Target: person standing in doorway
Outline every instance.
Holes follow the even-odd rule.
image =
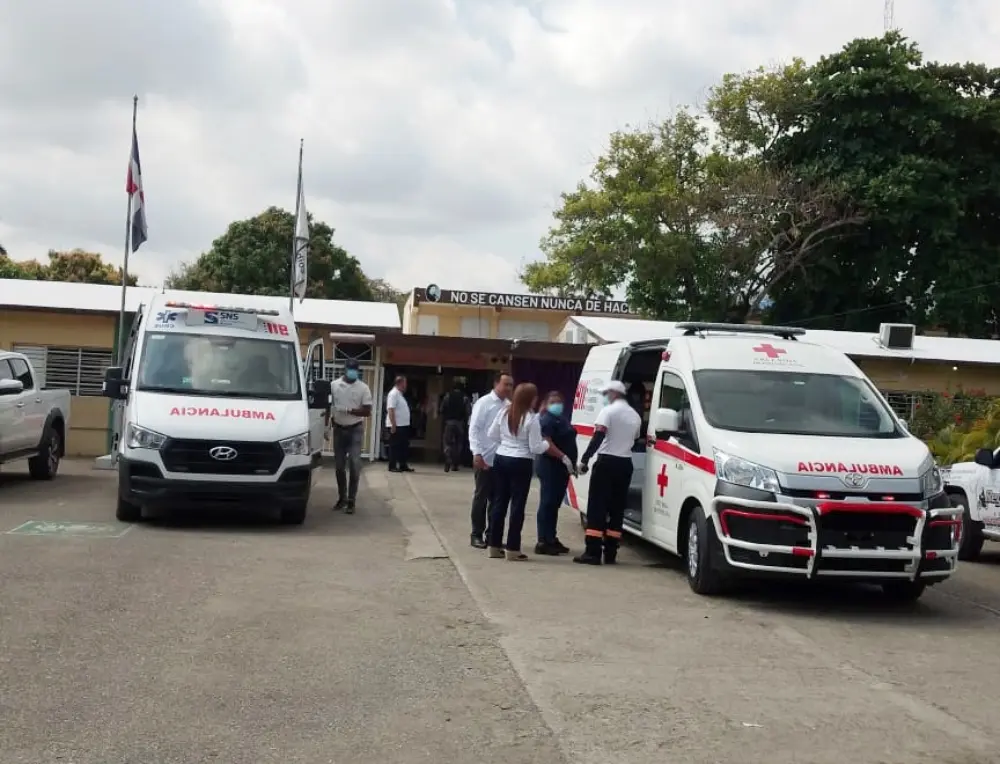
[[[492,467],[494,496],[490,512],[488,543],[490,557],[517,561],[526,560],[527,556],[521,550],[521,537],[527,500],[532,476],[535,457],[546,453],[561,461],[569,472],[575,471],[575,464],[553,444],[542,437],[539,418],[533,411],[537,402],[537,387],[530,383],[520,383],[514,391],[510,405],[505,407],[494,420],[487,434],[490,439],[500,441]],[[502,543],[508,508],[510,517],[506,545]]]
[[[601,391],[605,399],[605,404],[596,417],[593,436],[580,462],[580,471],[586,473],[590,458],[598,454],[591,477],[586,516],[585,551],[573,559],[576,563],[598,565],[604,564],[614,564],[617,559],[633,469],[632,450],[641,432],[641,417],[626,400],[627,390],[620,381],[610,381]]]
[[[386,399],[386,405],[388,424],[390,432],[389,443],[389,462],[388,471],[393,472],[411,472],[415,471],[408,465],[408,458],[411,415],[410,408],[405,396],[407,381],[405,376],[400,375],[395,378],[393,387],[389,392]]]
[[[335,472],[338,491],[338,500],[334,508],[350,514],[354,512],[360,478],[362,445],[365,419],[371,416],[373,399],[370,389],[360,378],[360,370],[358,361],[351,359],[346,362],[344,375],[335,380],[332,386],[333,416],[333,443],[335,459]]]
[[[456,382],[452,390],[442,398],[440,413],[444,424],[443,431],[444,459],[445,457],[444,472],[459,470],[465,437],[466,424],[469,416],[470,403],[460,383]]]
[[[489,427],[510,398],[513,390],[513,379],[508,373],[498,372],[494,378],[493,390],[487,395],[480,397],[473,406],[469,421],[468,436],[469,447],[473,457],[474,479],[474,491],[471,510],[471,546],[480,549],[485,549],[487,545],[485,539],[489,514],[488,509],[492,502],[493,493],[492,468],[499,443],[487,437]]]
[[[536,471],[540,484],[540,498],[536,517],[538,538],[535,554],[552,555],[566,554],[570,551],[557,537],[558,513],[566,494],[571,473],[563,461],[544,453],[536,458]],[[549,440],[575,465],[577,458],[576,433],[568,418],[564,414],[564,400],[561,392],[553,391],[548,394],[543,412],[540,416],[541,435]]]

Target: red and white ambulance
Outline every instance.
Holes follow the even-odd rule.
[[[139,521],[145,507],[173,508],[183,504],[257,505],[279,510],[282,522],[300,525],[306,516],[312,476],[323,441],[324,416],[329,404],[329,381],[307,379],[314,351],[322,355],[322,339],[309,346],[309,364],[302,363],[296,326],[290,311],[192,304],[156,294],[137,314],[121,366],[107,370],[103,393],[118,404],[117,442],[112,453],[120,476],[116,518],[128,522]]]
[[[947,579],[956,568],[962,509],[952,508],[939,471],[925,444],[911,435],[864,373],[842,352],[803,339],[804,329],[747,325],[677,323],[677,336],[662,340],[594,346],[587,359],[575,398],[572,420],[583,453],[602,403],[599,391],[608,380],[619,380],[634,391],[641,384],[649,401],[645,443],[637,443],[633,456],[635,468],[624,530],[684,558],[690,587],[700,594],[718,593],[735,576],[832,577],[878,583],[893,599],[914,600],[927,586]],[[568,502],[586,512],[590,472],[572,480]]]

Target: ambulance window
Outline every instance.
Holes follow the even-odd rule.
[[[665,372],[662,377],[658,408],[667,408],[672,409],[680,413],[683,432],[676,436],[679,442],[695,451],[699,450],[695,425],[691,410],[690,401],[683,381],[673,374]]]

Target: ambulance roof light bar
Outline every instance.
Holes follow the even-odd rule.
[[[681,322],[676,324],[676,329],[683,331],[685,336],[701,335],[705,332],[720,332],[776,336],[782,339],[792,341],[806,334],[806,330],[798,327],[789,327],[749,324],[712,323],[708,322]]]
[[[262,316],[279,316],[280,312],[276,310],[262,309],[258,309],[246,307],[236,307],[196,304],[170,301],[166,303],[165,307],[172,308],[234,312],[261,315]]]

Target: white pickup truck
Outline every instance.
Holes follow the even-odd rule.
[[[38,378],[28,359],[22,354],[0,350],[0,465],[20,459],[27,459],[31,478],[49,480],[56,475],[60,461],[65,452],[65,438],[69,428],[70,394],[68,390],[42,390],[37,383]]]
[[[958,558],[965,561],[975,561],[979,557],[985,540],[1000,542],[1000,449],[981,448],[976,453],[973,462],[956,463],[942,471],[946,490],[954,507],[961,507],[963,511],[963,526]]]

